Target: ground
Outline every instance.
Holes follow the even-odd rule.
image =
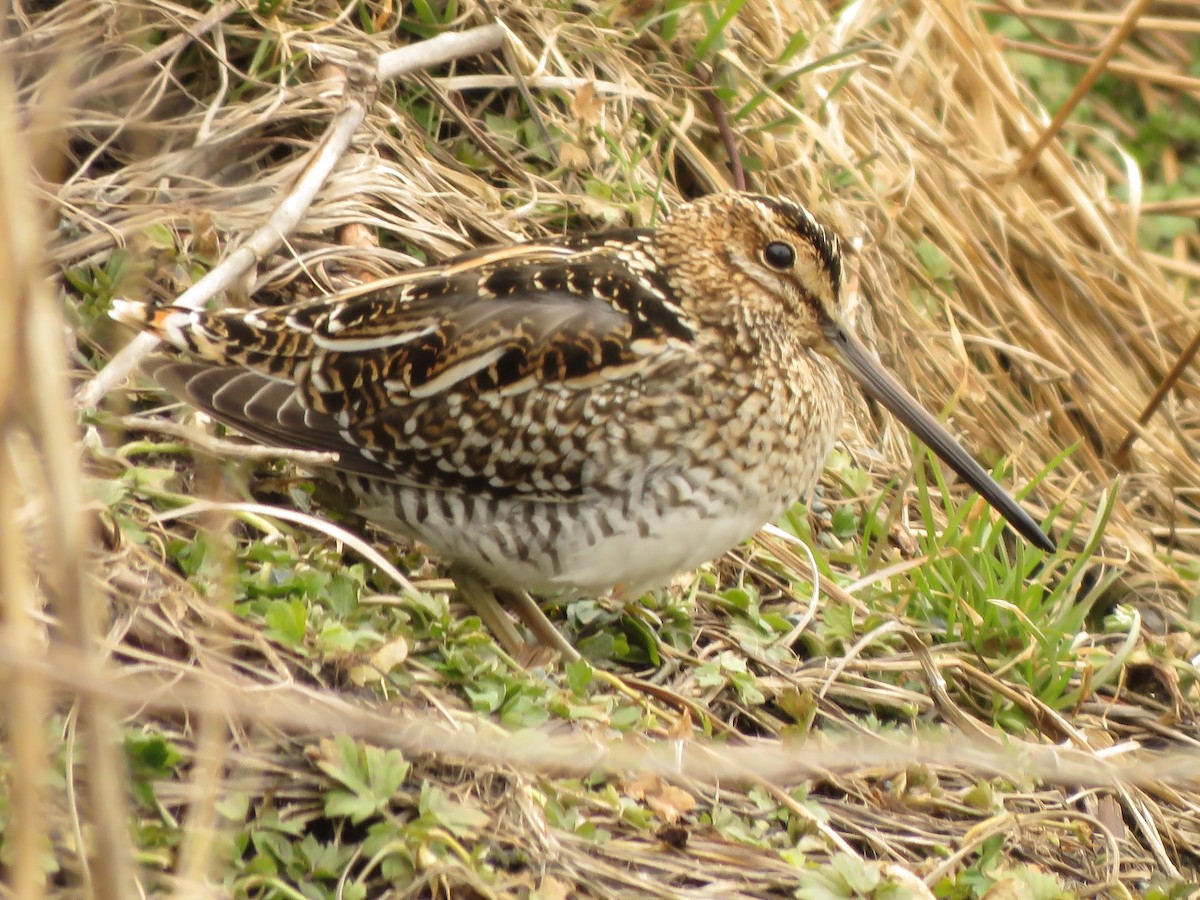
[[[1164,11],[1124,38],[1099,81],[1074,92],[1125,11],[1097,3],[1018,16],[987,4],[583,3],[186,3],[16,4],[2,42],[0,284],[0,594],[3,598],[0,858],[7,897],[156,894],[249,897],[934,897],[1187,896],[1200,880],[1200,774],[1197,769],[1200,428],[1193,368],[1125,443],[1152,394],[1195,333],[1197,76],[1194,28]],[[265,224],[320,142],[349,120],[351,141],[283,243],[209,302],[273,303],[410,268],[482,243],[610,225],[647,225],[679,199],[746,183],[803,201],[845,237],[854,324],[887,363],[1053,531],[1060,550],[1046,555],[1012,539],[981,501],[952,484],[894,420],[857,396],[817,494],[751,543],[631,604],[590,598],[547,608],[584,660],[511,660],[460,602],[437,559],[370,529],[296,454],[258,452],[166,399],[142,376],[94,383],[132,336],[104,315],[113,297],[176,299]],[[504,48],[474,50],[374,88],[365,72],[380,52],[498,21]]]

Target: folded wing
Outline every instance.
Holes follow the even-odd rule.
[[[212,312],[122,303],[113,313],[118,319],[156,333],[186,355],[157,364],[153,375],[170,392],[264,444],[339,453],[339,468],[413,485],[555,499],[574,498],[601,487],[591,479],[588,461],[598,442],[626,442],[625,451],[637,453],[637,424],[621,421],[630,393],[649,389],[646,375],[662,366],[691,365],[693,326],[673,301],[647,235],[633,232],[589,242],[529,244],[475,252],[438,267],[395,278],[384,288],[370,288],[277,308]]]

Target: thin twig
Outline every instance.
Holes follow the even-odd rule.
[[[1200,94],[1200,79],[1164,68],[1155,68],[1123,61],[1110,61],[1106,69],[1110,73],[1126,78],[1148,83],[1194,95]],[[1052,47],[1044,47],[1033,43],[1010,39],[1003,39],[1004,49],[1083,66],[1091,64],[1092,59],[1085,54]]]
[[[747,188],[746,178],[736,138],[729,122],[727,114],[715,89],[715,77],[714,70],[703,64],[698,64],[695,71],[705,88],[701,93],[717,127],[727,154],[734,188],[744,192]]]
[[[529,730],[515,734],[485,720],[446,726],[441,719],[413,709],[398,717],[352,703],[342,694],[292,682],[268,686],[230,671],[218,675],[189,668],[165,676],[133,671],[99,680],[71,655],[55,655],[48,659],[0,643],[0,668],[24,677],[35,673],[75,694],[98,697],[119,706],[145,711],[226,715],[243,722],[274,726],[296,735],[347,734],[412,754],[430,754],[461,763],[512,766],[527,771],[583,777],[604,773],[651,772],[669,780],[687,779],[722,785],[765,783],[787,786],[806,778],[878,767],[899,769],[917,765],[944,765],[1037,779],[1054,784],[1096,786],[1186,784],[1200,776],[1200,758],[1192,749],[1143,754],[1135,743],[1114,751],[1038,744],[1007,735],[1002,741],[986,736],[928,733],[915,740],[828,736],[807,742],[745,738],[744,742],[608,739],[590,733]],[[270,690],[271,703],[262,703],[263,690]]]
[[[337,452],[311,451],[243,443],[217,438],[197,428],[193,428],[165,419],[153,419],[132,415],[119,417],[115,423],[127,430],[157,433],[186,440],[190,446],[219,459],[240,459],[253,462],[283,460],[310,467],[335,466],[340,457]]]
[[[188,43],[197,39],[241,8],[241,4],[235,0],[227,0],[217,4],[191,26],[160,44],[141,53],[129,60],[95,76],[77,88],[74,97],[76,102],[95,96],[115,86],[128,81],[134,74],[167,58],[186,47]]]
[[[366,541],[348,530],[326,520],[297,511],[263,504],[240,502],[197,501],[184,507],[159,514],[153,518],[159,523],[210,512],[241,513],[270,518],[274,518],[301,525],[324,534],[349,546],[391,578],[402,588],[412,593],[419,593],[412,582]]]
[[[1124,17],[1118,13],[1092,12],[1069,8],[1018,6],[1005,3],[979,3],[976,8],[981,12],[1005,14],[1024,18],[1032,18],[1066,22],[1074,26],[1091,25],[1114,27],[1121,24]],[[1134,26],[1136,30],[1154,30],[1190,34],[1200,34],[1200,19],[1181,15],[1177,16],[1144,16],[1139,18]]]
[[[1043,150],[1057,135],[1069,116],[1105,70],[1109,62],[1135,29],[1139,19],[1154,0],[1134,0],[1125,14],[1119,27],[1114,30],[1069,97],[1062,105],[1039,137],[1023,156],[1016,169],[1016,177],[1022,176],[1032,167]]]
[[[0,337],[0,380],[0,453],[4,458],[0,466],[0,517],[4,524],[0,541],[5,547],[0,589],[4,624],[0,644],[17,641],[41,654],[45,643],[36,639],[35,623],[49,606],[61,624],[54,637],[82,670],[98,680],[105,666],[96,631],[102,616],[89,569],[93,556],[82,510],[81,481],[73,416],[64,401],[69,389],[60,339],[64,326],[61,308],[42,273],[43,248],[52,240],[43,230],[43,211],[34,206],[31,145],[21,139],[10,71],[0,70],[0,214],[0,271],[4,272],[0,322],[8,326]],[[82,746],[87,762],[83,775],[94,841],[83,872],[88,894],[101,900],[119,900],[134,895],[124,775],[117,729],[105,699],[94,697],[79,702]],[[11,717],[5,729],[14,757],[13,843],[16,896],[38,898],[47,886],[43,855],[48,838],[42,794],[45,784],[45,718],[49,709],[47,685],[36,677],[13,692]],[[39,551],[20,553],[31,536],[13,513],[18,499],[37,499],[44,539]],[[64,64],[46,78],[49,88],[43,100],[51,105],[65,103],[68,81]],[[43,147],[45,157],[58,156],[60,147]],[[40,556],[36,581],[30,563]]]
[[[502,25],[494,24],[470,29],[466,31],[441,35],[422,42],[393,50],[380,55],[376,69],[376,78],[382,82],[458,59],[477,55],[499,48],[507,32]]]
[[[97,630],[103,616],[89,569],[93,558],[87,517],[79,515],[84,505],[73,414],[64,402],[69,389],[60,339],[64,326],[61,308],[40,271],[41,247],[46,239],[30,196],[32,164],[25,145],[13,142],[0,152],[0,192],[7,200],[2,217],[10,224],[13,240],[0,254],[0,262],[13,289],[21,328],[4,337],[17,343],[16,351],[0,348],[0,354],[13,357],[23,376],[8,387],[21,411],[22,440],[17,440],[17,421],[0,422],[9,432],[0,436],[0,448],[14,460],[21,445],[31,449],[27,465],[12,485],[39,496],[45,536],[37,586],[61,625],[55,637],[82,670],[99,681],[106,665]],[[82,771],[94,840],[85,872],[89,895],[104,900],[120,900],[134,895],[123,763],[116,724],[106,699],[94,697],[79,700],[79,722],[86,768]],[[22,591],[14,602],[24,601],[20,617],[40,617],[34,590]],[[14,134],[15,111],[7,101],[0,104],[0,133]],[[42,686],[35,684],[17,705],[25,710],[42,699]],[[41,834],[38,821],[21,821],[14,830],[32,829],[36,838]],[[12,99],[6,78],[0,87],[4,102]],[[18,567],[18,579],[30,565],[28,557]],[[18,548],[29,535],[23,533],[14,539]],[[21,896],[39,896],[40,889],[27,894],[18,887]],[[14,465],[4,476],[17,474]]]
[[[1173,386],[1177,383],[1200,349],[1200,331],[1197,331],[1189,345],[1182,351],[1169,372],[1164,376],[1157,389],[1139,415],[1135,426],[1130,428],[1122,442],[1113,453],[1113,460],[1120,468],[1127,470],[1132,467],[1130,451],[1141,430],[1151,419]]]

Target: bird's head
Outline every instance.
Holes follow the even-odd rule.
[[[871,395],[901,420],[949,466],[975,488],[1024,537],[1047,552],[1055,546],[1023,508],[1005,492],[936,419],[928,413],[855,336],[845,320],[842,304],[842,259],[839,239],[804,208],[786,199],[743,193],[709,195],[677,209],[662,225],[659,239],[665,255],[674,260],[672,276],[683,288],[679,295],[695,299],[688,312],[711,323],[734,322],[739,316],[754,323],[756,330],[779,329],[784,337],[777,345],[834,359]]]

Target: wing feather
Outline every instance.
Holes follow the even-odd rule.
[[[343,436],[337,422],[333,418],[303,406],[294,387],[244,369],[207,363],[187,362],[159,357],[145,366],[157,383],[172,394],[258,442],[270,446],[339,454],[338,467],[368,475],[387,478],[389,470],[362,457],[360,448]]]
[[[619,441],[646,431],[622,421],[628,397],[657,383],[647,375],[666,365],[693,365],[693,325],[671,301],[671,291],[653,255],[653,244],[640,232],[622,236],[482,250],[375,286],[277,308],[212,312],[177,309],[136,312],[126,303],[120,315],[151,330],[200,360],[161,365],[154,375],[169,391],[265,444],[339,453],[338,468],[425,487],[566,499],[597,489],[589,474],[587,443]]]

